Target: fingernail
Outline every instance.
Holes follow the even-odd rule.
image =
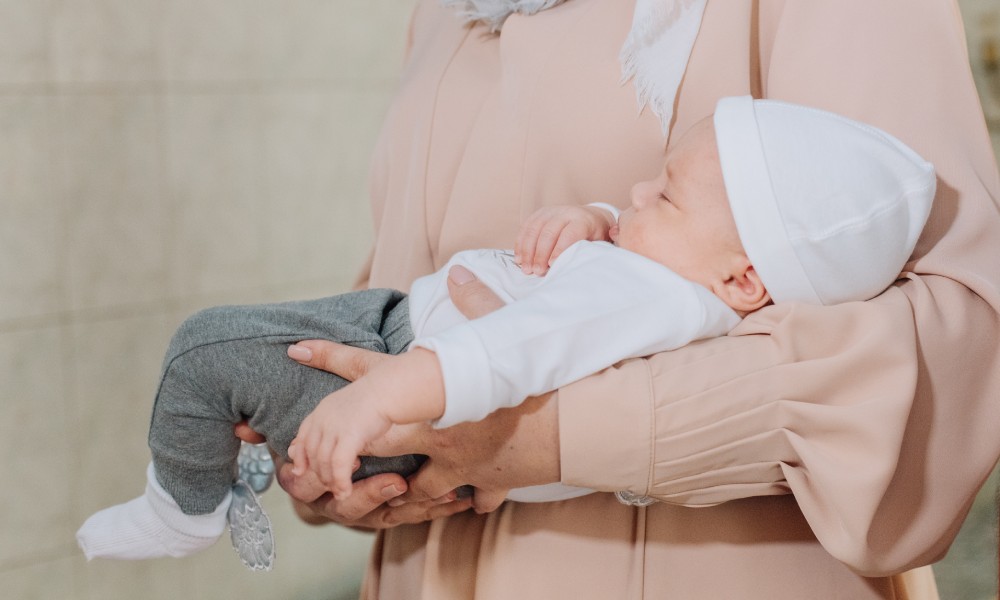
[[[404,492],[398,488],[394,485],[389,485],[383,488],[382,488],[380,493],[383,498],[389,499],[394,498],[398,496]]]
[[[456,499],[456,495],[454,491],[452,491],[439,498],[435,499],[434,502],[436,504],[443,504],[451,502]]]
[[[310,361],[313,356],[312,352],[309,348],[295,344],[288,347],[287,351],[287,355],[294,360],[299,361]]]
[[[391,499],[387,502],[388,506],[393,507],[393,508],[401,506],[406,502],[399,498],[393,498],[395,499]]]
[[[458,285],[463,285],[472,281],[476,278],[473,273],[461,265],[454,265],[449,271],[448,278],[454,283]]]

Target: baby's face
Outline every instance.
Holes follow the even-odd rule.
[[[712,289],[711,283],[721,276],[733,252],[742,254],[743,250],[725,191],[712,120],[708,118],[693,126],[667,154],[664,170],[657,179],[636,184],[631,191],[631,206],[620,215],[618,226],[611,231],[611,238],[618,246],[640,254],[668,267],[683,277]]]

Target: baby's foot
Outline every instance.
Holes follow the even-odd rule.
[[[77,540],[87,558],[144,559],[168,556],[179,557],[193,554],[214,544],[224,531],[226,524],[226,515],[231,499],[229,493],[213,512],[203,515],[185,515],[172,497],[157,483],[152,463],[147,470],[147,483],[145,494],[126,503],[107,508],[92,515],[77,532]]]

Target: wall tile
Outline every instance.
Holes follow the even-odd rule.
[[[56,82],[89,82],[152,81],[159,79],[157,58],[157,27],[161,2],[154,0],[54,0],[51,28],[53,74]]]
[[[3,541],[0,545],[0,570],[61,552],[68,552],[72,546],[71,480],[77,466],[73,459],[75,438],[65,381],[64,366],[61,361],[65,332],[61,327],[54,327],[0,334],[0,403],[6,415],[0,421],[0,484],[0,530]]]
[[[203,82],[215,84],[256,78],[258,70],[258,42],[252,3],[245,0],[214,0],[210,2],[199,0],[173,0],[161,3],[163,12],[159,36],[159,54],[163,72],[168,80],[175,83]]]
[[[267,509],[274,523],[277,548],[281,551],[280,566],[287,579],[294,582],[295,593],[289,595],[296,598],[356,598],[374,536],[340,527],[317,527],[305,525],[296,516],[279,489],[265,497]]]
[[[149,421],[163,357],[172,331],[169,320],[165,315],[153,314],[114,320],[76,323],[72,326],[70,352],[72,359],[71,385],[75,402],[74,413],[78,430],[83,433],[86,443],[74,451],[78,465],[74,482],[74,522],[77,526],[96,510],[128,500],[142,493],[145,485],[145,468],[150,458],[147,442]]]
[[[260,76],[266,79],[344,79],[375,82],[394,81],[403,60],[403,50],[409,18],[415,4],[412,0],[373,2],[369,0],[257,0],[259,24]]]
[[[169,200],[176,227],[172,243],[170,271],[172,289],[184,295],[212,293],[259,284],[261,276],[261,230],[268,226],[259,206],[259,177],[261,148],[259,138],[259,99],[252,94],[210,94],[172,95],[167,98],[167,151]]]
[[[52,187],[51,146],[48,134],[53,105],[49,97],[32,95],[0,96],[0,221],[0,320],[50,313],[64,307],[65,300],[59,249],[63,243],[60,227],[61,215],[55,202]]]
[[[58,147],[57,159],[62,182],[59,192],[68,217],[66,243],[70,304],[73,309],[104,307],[159,300],[163,295],[166,270],[165,236],[169,234],[167,216],[160,194],[162,171],[159,137],[157,98],[144,94],[97,95],[71,94],[59,96]]]
[[[190,576],[191,563],[203,559],[204,555],[181,559],[166,558],[140,561],[121,561],[98,559],[83,563],[82,554],[79,560],[77,597],[86,600],[176,600],[184,598],[234,598],[238,596],[206,596],[201,593],[198,582]]]
[[[996,600],[998,591],[996,566],[997,562],[997,494],[1000,489],[1000,467],[998,467],[980,491],[954,543],[943,560],[935,564],[934,568],[941,598],[952,600]]]
[[[49,49],[49,21],[51,13],[51,0],[46,0],[0,0],[0,84],[12,84],[35,83],[46,81],[50,74]]]
[[[20,600],[69,600],[78,598],[74,570],[74,560],[70,558],[62,558],[43,561],[7,570],[0,570],[0,587],[5,598]]]
[[[372,537],[336,527],[314,528],[304,524],[292,515],[287,499],[279,489],[264,495],[265,508],[274,522],[276,541],[276,560],[274,570],[268,573],[249,573],[234,554],[226,534],[214,546],[196,555],[179,559],[168,558],[145,561],[122,561],[96,560],[81,564],[79,597],[94,600],[134,600],[141,589],[141,600],[175,600],[179,598],[295,598],[299,600],[322,600],[356,598]]]
[[[266,283],[274,285],[312,279],[326,279],[337,284],[340,292],[347,289],[368,252],[372,233],[369,215],[367,185],[370,156],[387,100],[380,93],[290,93],[270,93],[265,99],[262,122],[264,158],[262,207],[268,224],[262,233],[265,246]]]
[[[1000,51],[1000,5],[994,0],[979,0],[975,1],[965,0],[962,4],[962,9],[973,76],[979,91],[984,112],[991,126],[1000,128],[1000,77],[995,64],[990,65],[991,61],[995,62]]]
[[[277,487],[262,495],[262,502],[272,521],[275,538],[276,557],[274,570],[263,576],[249,574],[234,555],[229,539],[225,537],[209,550],[186,560],[187,566],[186,577],[195,582],[198,597],[214,598],[233,597],[254,598],[258,597],[307,599],[356,598],[371,542],[372,536],[337,527],[315,528],[302,523],[294,514],[284,493]]]

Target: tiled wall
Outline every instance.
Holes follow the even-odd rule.
[[[296,520],[280,490],[266,494],[264,501],[275,522],[279,557],[275,573],[247,574],[225,541],[197,557],[132,563],[106,561],[84,562],[72,533],[90,512],[141,493],[148,452],[145,439],[156,376],[170,332],[190,311],[206,305],[317,296],[346,290],[371,241],[366,189],[368,159],[400,65],[410,0],[0,0],[0,408],[0,597],[15,599],[339,598],[356,589],[370,538],[339,528],[311,528]]]
[[[246,574],[225,542],[194,558],[133,563],[85,562],[73,543],[73,531],[91,511],[140,493],[147,454],[145,439],[150,403],[163,350],[174,327],[194,309],[211,304],[317,296],[346,289],[370,239],[365,187],[367,160],[398,69],[410,0],[0,0],[0,408],[0,597],[15,599],[337,598],[351,595],[358,582],[369,538],[338,528],[308,528],[294,517],[280,491],[263,498],[275,523],[279,549],[278,570],[269,574]],[[956,549],[938,569],[948,598],[991,598],[992,506],[986,490]],[[960,0],[968,16],[996,9],[995,0]],[[969,24],[971,43],[980,35],[976,21]]]

